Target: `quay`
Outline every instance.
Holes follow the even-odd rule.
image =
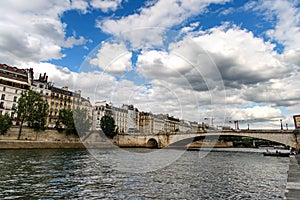
[[[80,142],[72,142],[52,141],[35,141],[17,140],[0,140],[0,149],[82,149],[86,147]]]
[[[296,154],[298,155],[292,156],[290,158],[290,164],[288,173],[288,177],[286,186],[285,199],[290,200],[299,200],[300,198],[300,154]]]

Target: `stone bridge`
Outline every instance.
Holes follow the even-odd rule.
[[[121,147],[153,147],[162,148],[167,147],[173,144],[181,141],[182,143],[186,145],[192,142],[195,138],[200,139],[213,138],[212,141],[217,141],[218,136],[236,136],[249,137],[253,138],[266,140],[283,144],[300,150],[300,135],[299,131],[291,130],[229,130],[225,131],[211,130],[209,131],[200,132],[194,133],[186,133],[166,134],[146,135],[138,134],[132,135],[126,134],[118,135],[116,138],[116,143]]]

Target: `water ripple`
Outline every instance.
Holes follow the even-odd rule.
[[[226,152],[211,152],[204,158],[200,159],[199,152],[185,152],[181,158],[171,165],[156,171],[141,174],[116,171],[113,167],[115,163],[109,163],[107,159],[113,150],[98,150],[100,155],[106,157],[100,162],[84,150],[16,150],[12,151],[1,151],[0,158],[1,167],[0,176],[0,196],[4,199],[135,199],[233,199],[284,199],[284,195],[289,159],[285,158],[268,158],[256,153]],[[165,156],[173,152],[166,150]]]

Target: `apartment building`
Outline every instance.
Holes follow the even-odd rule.
[[[62,109],[68,109],[72,110],[77,108],[81,108],[81,104],[82,100],[81,96],[81,92],[82,91],[78,90],[74,92],[69,90],[67,86],[60,88],[56,87],[52,85],[51,87],[50,85],[51,96],[50,94],[48,102],[49,108],[48,127],[55,127],[56,125],[57,119],[58,121],[59,111]]]
[[[14,119],[17,117],[15,111],[18,105],[17,103],[23,91],[30,89],[33,79],[33,70],[31,69],[21,69],[4,64],[0,64],[0,114],[2,115],[7,114]]]
[[[152,113],[146,112],[140,112],[139,121],[139,129],[141,133],[146,134],[152,134],[154,133],[153,129],[154,125],[154,115]]]
[[[101,122],[100,124],[101,119],[105,114],[114,118],[116,127],[119,133],[123,134],[128,133],[134,133],[138,132],[139,128],[139,111],[132,105],[124,105],[121,107],[116,107],[111,103],[109,103],[105,101],[98,101],[97,103],[96,101],[93,111],[93,130],[100,130],[101,128]]]
[[[123,104],[122,107],[123,110],[127,111],[127,132],[130,133],[137,133],[139,130],[139,110],[132,105]]]
[[[100,130],[100,120],[105,114],[113,117],[119,133],[128,134],[175,134],[178,132],[197,132],[203,129],[204,124],[200,125],[196,122],[189,122],[172,117],[167,114],[155,114],[140,111],[132,105],[123,104],[121,107],[116,107],[111,103],[104,101],[96,102],[93,107],[88,98],[81,97],[81,90],[74,91],[70,91],[68,87],[55,87],[53,83],[49,82],[46,73],[39,75],[38,79],[33,79],[33,69],[21,69],[3,64],[0,64],[0,114],[9,114],[13,119],[17,117],[14,111],[16,110],[18,101],[23,91],[30,89],[40,94],[49,105],[48,117],[47,122],[47,127],[51,128],[55,128],[60,109],[70,109],[72,110],[77,108],[86,109],[89,117],[92,121],[92,130]]]

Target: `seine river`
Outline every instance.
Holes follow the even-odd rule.
[[[165,167],[148,173],[135,173],[116,170],[109,161],[110,155],[114,153],[115,149],[104,149],[95,150],[106,158],[102,160],[96,159],[88,150],[67,150],[58,149],[54,150],[0,150],[0,199],[7,199],[210,199],[214,200],[219,199],[260,199],[284,199],[285,188],[290,158],[265,157],[259,152],[224,151],[215,151],[208,153],[205,157],[201,157],[197,151],[185,151],[176,161]],[[163,152],[166,157],[178,150],[164,149]],[[140,149],[133,150],[142,154],[146,150]]]

